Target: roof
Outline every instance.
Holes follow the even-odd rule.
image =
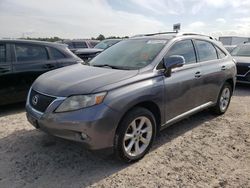
[[[56,46],[65,47],[65,44],[62,44],[54,42],[40,41],[36,40],[32,40],[18,39],[0,39],[0,42],[16,43],[25,43],[34,44],[41,45],[52,46]]]

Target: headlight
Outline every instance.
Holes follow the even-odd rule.
[[[107,93],[106,92],[102,92],[102,93],[87,95],[78,95],[69,97],[63,101],[63,103],[57,108],[55,112],[63,112],[76,110],[88,107],[102,103],[104,98]]]

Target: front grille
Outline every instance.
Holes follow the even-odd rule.
[[[57,98],[49,96],[48,96],[35,91],[35,90],[32,89],[30,93],[29,102],[32,107],[36,110],[41,112],[45,112],[45,111],[50,104]]]
[[[240,75],[244,75],[250,70],[249,66],[250,66],[249,64],[244,64],[246,65],[242,64],[237,64],[237,74]]]

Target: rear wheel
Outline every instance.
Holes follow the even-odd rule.
[[[231,100],[232,92],[232,88],[230,84],[229,83],[225,83],[222,88],[221,90],[217,101],[216,106],[212,108],[212,111],[216,114],[220,115],[225,113],[227,110],[229,106]]]
[[[156,130],[156,125],[154,115],[148,110],[144,108],[139,108],[139,107],[130,111],[123,119],[117,131],[115,139],[115,152],[119,159],[121,159],[126,162],[131,162],[136,161],[142,158],[149,150],[151,146],[155,136]]]

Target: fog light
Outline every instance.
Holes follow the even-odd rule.
[[[81,139],[86,140],[88,137],[85,133],[81,133]]]

